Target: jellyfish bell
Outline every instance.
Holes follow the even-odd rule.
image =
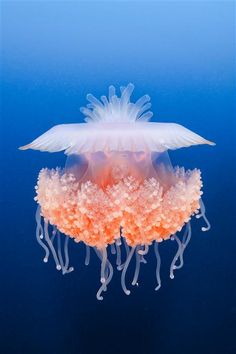
[[[126,295],[130,293],[126,286],[126,272],[135,254],[135,269],[132,285],[138,284],[141,263],[145,263],[149,249],[152,244],[156,258],[156,291],[161,287],[159,242],[170,239],[176,240],[177,250],[170,267],[170,277],[173,278],[175,270],[182,267],[184,251],[191,237],[191,226],[190,221],[192,216],[203,217],[206,223],[202,230],[207,231],[210,225],[205,215],[205,208],[201,198],[202,192],[201,172],[197,169],[191,170],[172,166],[167,151],[199,144],[215,145],[214,144],[182,126],[174,123],[158,123],[149,121],[152,115],[149,95],[142,96],[136,103],[129,102],[134,86],[130,84],[120,88],[121,94],[118,98],[114,86],[110,86],[108,97],[104,96],[99,100],[90,94],[86,96],[90,104],[80,109],[85,116],[85,123],[57,125],[20,150],[32,149],[51,152],[64,151],[67,156],[66,168],[42,169],[39,174],[35,199],[38,204],[36,216],[37,225],[36,236],[45,253],[44,261],[47,262],[51,252],[57,268],[64,274],[74,270],[69,265],[68,239],[84,243],[86,247],[85,265],[89,264],[90,247],[94,249],[101,262],[100,277],[101,285],[96,296],[100,301],[113,275],[113,268],[109,252],[116,255],[116,266],[121,272],[121,284]]]

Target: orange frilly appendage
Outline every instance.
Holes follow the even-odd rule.
[[[41,169],[36,188],[37,195],[35,199],[41,207],[41,215],[51,224],[56,226],[58,230],[78,242],[82,241],[89,246],[96,246],[99,250],[109,244],[113,244],[120,236],[122,229],[122,235],[129,246],[150,245],[154,240],[158,242],[169,239],[172,235],[181,230],[184,224],[188,222],[193,214],[198,213],[200,206],[201,190],[202,184],[200,171],[196,169],[186,171],[182,168],[176,167],[172,173],[174,182],[168,189],[164,188],[156,178],[152,177],[139,180],[131,176],[123,178],[118,182],[103,188],[94,182],[88,181],[80,182],[72,173],[59,169]]]

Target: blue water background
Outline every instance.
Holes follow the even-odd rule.
[[[1,354],[133,354],[230,354],[236,352],[235,336],[236,332],[235,211],[235,37],[235,2],[219,1],[108,2],[52,1],[3,1],[3,7],[1,67],[2,71],[1,160],[1,235],[0,350]],[[147,92],[151,97],[155,121],[180,123],[216,143],[216,147],[200,146],[169,153],[173,163],[190,168],[201,168],[204,185],[204,200],[212,229],[207,233],[201,233],[202,221],[193,221],[193,236],[186,254],[184,268],[178,271],[173,281],[168,278],[167,266],[175,249],[174,243],[168,242],[161,249],[163,261],[163,286],[159,292],[155,292],[155,260],[151,255],[148,264],[142,270],[139,288],[134,288],[130,296],[123,295],[118,275],[115,276],[102,302],[98,302],[95,297],[99,282],[99,263],[94,256],[89,267],[84,267],[84,247],[72,244],[71,251],[75,272],[64,277],[56,271],[53,262],[42,264],[42,252],[35,240],[35,215],[34,188],[39,170],[43,167],[64,166],[65,156],[61,153],[51,154],[32,151],[22,152],[16,148],[29,142],[55,124],[81,122],[83,118],[78,108],[85,104],[85,96],[89,92],[99,96],[105,93],[109,84],[124,85],[132,81],[136,86],[134,100]]]

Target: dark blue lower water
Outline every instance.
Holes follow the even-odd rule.
[[[3,22],[2,27],[3,46],[1,55],[2,79],[1,152],[1,233],[0,350],[2,354],[165,354],[232,354],[236,352],[236,328],[235,195],[235,118],[235,7],[233,2],[151,2],[147,1],[113,2],[48,1],[30,2],[5,1],[2,5]],[[216,142],[216,147],[200,146],[169,153],[172,163],[201,170],[204,184],[203,198],[212,228],[208,233],[201,233],[202,221],[194,220],[192,240],[185,254],[185,267],[177,272],[174,280],[169,280],[167,267],[175,248],[170,241],[161,246],[163,262],[163,285],[159,292],[155,292],[155,261],[152,255],[141,271],[140,285],[127,297],[121,290],[119,277],[116,273],[103,302],[97,301],[95,295],[99,285],[99,263],[94,254],[89,267],[84,266],[84,245],[71,245],[71,261],[76,271],[63,277],[51,262],[45,266],[42,261],[43,254],[35,239],[35,216],[34,188],[39,170],[43,167],[64,166],[66,157],[61,153],[50,154],[31,151],[23,152],[16,149],[56,124],[82,122],[79,107],[85,104],[85,96],[89,91],[99,96],[106,93],[108,85],[124,85],[132,81],[136,87],[134,99],[148,92],[152,99],[153,120],[179,123]]]

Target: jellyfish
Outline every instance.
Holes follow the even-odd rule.
[[[156,259],[154,278],[156,291],[161,288],[161,266],[160,243],[169,240],[175,241],[177,247],[170,266],[169,275],[172,280],[176,270],[182,268],[184,261],[184,252],[191,238],[191,217],[203,218],[205,223],[201,231],[206,231],[211,228],[205,213],[205,209],[202,199],[202,182],[200,169],[186,170],[180,166],[172,167],[167,151],[202,144],[214,145],[212,141],[207,140],[181,125],[173,123],[162,123],[149,121],[153,114],[150,110],[151,105],[149,95],[144,95],[133,104],[130,99],[135,86],[131,83],[124,87],[120,87],[120,94],[116,94],[115,86],[109,86],[108,97],[101,96],[100,101],[91,94],[87,95],[88,105],[80,109],[85,117],[83,123],[56,125],[29,144],[21,147],[21,150],[31,149],[50,152],[64,151],[67,156],[65,167],[52,169],[44,168],[39,172],[35,200],[38,205],[36,215],[36,239],[44,251],[43,261],[48,262],[49,256],[53,258],[57,269],[63,274],[70,273],[74,268],[70,266],[68,245],[70,238],[77,243],[84,243],[86,252],[85,265],[89,265],[91,249],[95,251],[100,263],[100,286],[97,293],[97,299],[101,300],[113,276],[114,266],[120,272],[122,289],[126,295],[130,295],[130,287],[139,284],[140,268],[147,262],[149,251],[154,252]],[[128,287],[126,273],[133,271],[131,283]]]

